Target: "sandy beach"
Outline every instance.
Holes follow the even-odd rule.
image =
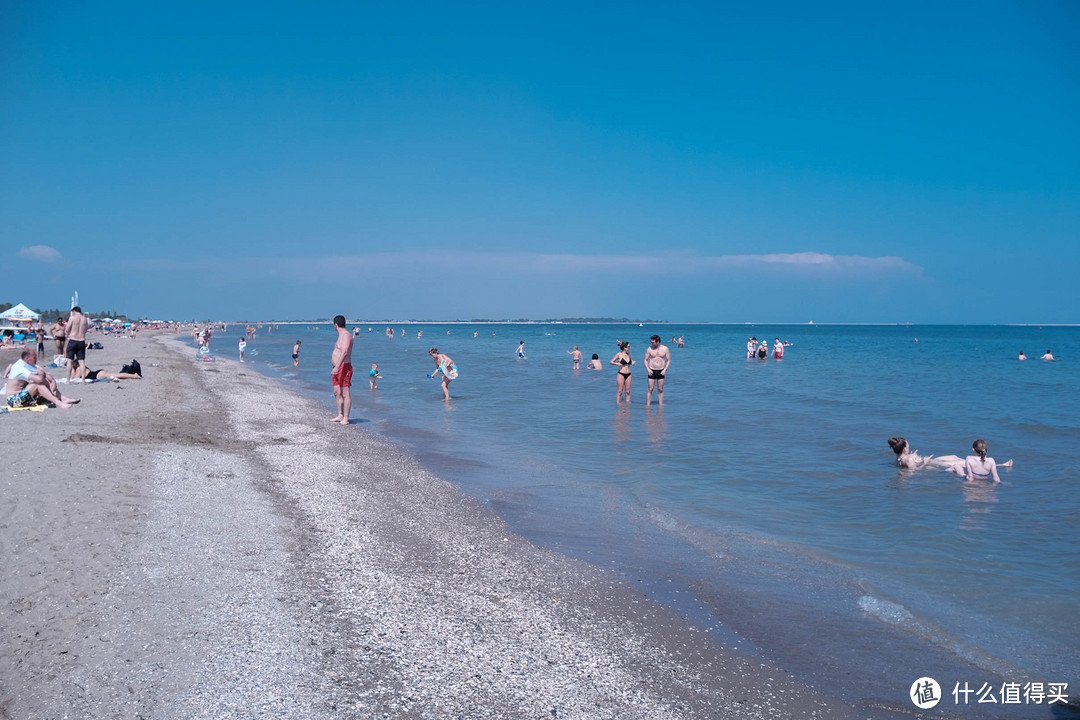
[[[607,572],[543,549],[509,533],[499,517],[425,470],[399,448],[354,426],[332,426],[326,408],[230,359],[198,364],[191,349],[168,334],[143,333],[137,340],[101,338],[105,349],[91,352],[89,366],[116,370],[133,357],[143,364],[145,380],[61,386],[83,403],[71,410],[8,413],[0,417],[6,447],[0,549],[6,570],[0,605],[0,718],[318,718],[655,718],[854,717],[862,714],[791,680],[782,670],[722,650],[708,635]]]

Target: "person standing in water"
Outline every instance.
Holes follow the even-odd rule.
[[[617,374],[617,403],[621,402],[623,397],[625,397],[626,402],[630,403],[630,393],[632,377],[631,368],[635,363],[632,359],[629,350],[631,344],[627,341],[617,341],[620,351],[612,359],[608,364],[619,366]]]
[[[300,347],[303,341],[297,340],[294,346],[292,353],[292,358],[294,361],[294,367],[298,367],[298,359]]]
[[[568,354],[571,355],[573,363],[573,370],[579,370],[581,361],[583,356],[579,349],[577,345],[575,345],[572,351],[567,351]]]
[[[452,359],[447,355],[440,353],[437,348],[433,347],[429,350],[429,354],[433,359],[436,365],[436,371],[428,377],[433,377],[437,374],[441,374],[441,380],[444,400],[451,400],[448,388],[451,381],[457,378],[458,371]]]
[[[524,348],[525,343],[524,341],[520,341],[519,345],[516,351],[517,357],[521,359],[526,359],[526,356]]]
[[[338,334],[338,338],[332,353],[332,386],[338,411],[338,414],[330,421],[345,425],[349,424],[349,415],[351,408],[351,382],[353,371],[351,360],[351,353],[353,346],[353,336],[346,328],[345,316],[339,315],[334,317],[334,324]]]
[[[241,336],[238,343],[239,354],[239,358],[240,362],[244,362],[244,357],[245,351],[247,344],[245,338]]]
[[[650,346],[645,355],[645,365],[648,372],[648,381],[647,406],[651,404],[654,387],[658,390],[658,401],[662,406],[664,395],[664,381],[671,362],[671,355],[667,346],[662,345],[660,336],[654,334],[650,339]]]
[[[774,359],[779,360],[783,359],[784,351],[784,344],[777,337],[774,342],[773,351]]]

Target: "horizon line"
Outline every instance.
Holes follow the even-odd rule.
[[[1035,322],[1021,323],[915,322],[815,322],[811,321],[799,322],[785,321],[781,322],[759,321],[676,321],[636,320],[600,321],[526,320],[424,320],[406,319],[386,320],[359,319],[347,321],[347,325],[371,324],[438,325],[468,325],[472,324],[505,325],[541,325],[550,324],[573,325],[693,325],[748,326],[760,325],[806,327],[820,326],[939,327],[959,326],[966,327],[1080,327],[1080,322],[1070,323],[1041,323]],[[227,324],[249,323],[274,324],[302,324],[331,325],[333,320],[325,319],[306,320],[249,320],[211,321]]]

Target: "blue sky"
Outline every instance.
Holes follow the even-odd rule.
[[[575,4],[327,3],[56,3],[6,3],[0,11],[0,260],[4,273],[0,300],[61,307],[77,289],[84,307],[171,318],[306,318],[343,313],[357,319],[604,316],[720,322],[1078,322],[1080,245],[1080,5],[1074,3],[789,3]]]

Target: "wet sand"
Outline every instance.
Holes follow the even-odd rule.
[[[500,517],[425,470],[400,448],[355,426],[332,425],[326,408],[228,358],[204,364],[170,334],[144,334],[136,341],[100,338],[106,349],[90,353],[90,366],[115,370],[134,357],[143,364],[146,380],[61,387],[83,403],[73,409],[0,415],[4,444],[0,546],[6,577],[0,595],[0,718],[248,718],[846,718],[866,715],[794,681],[781,669],[722,649],[709,635],[608,572],[547,550],[509,533]]]

